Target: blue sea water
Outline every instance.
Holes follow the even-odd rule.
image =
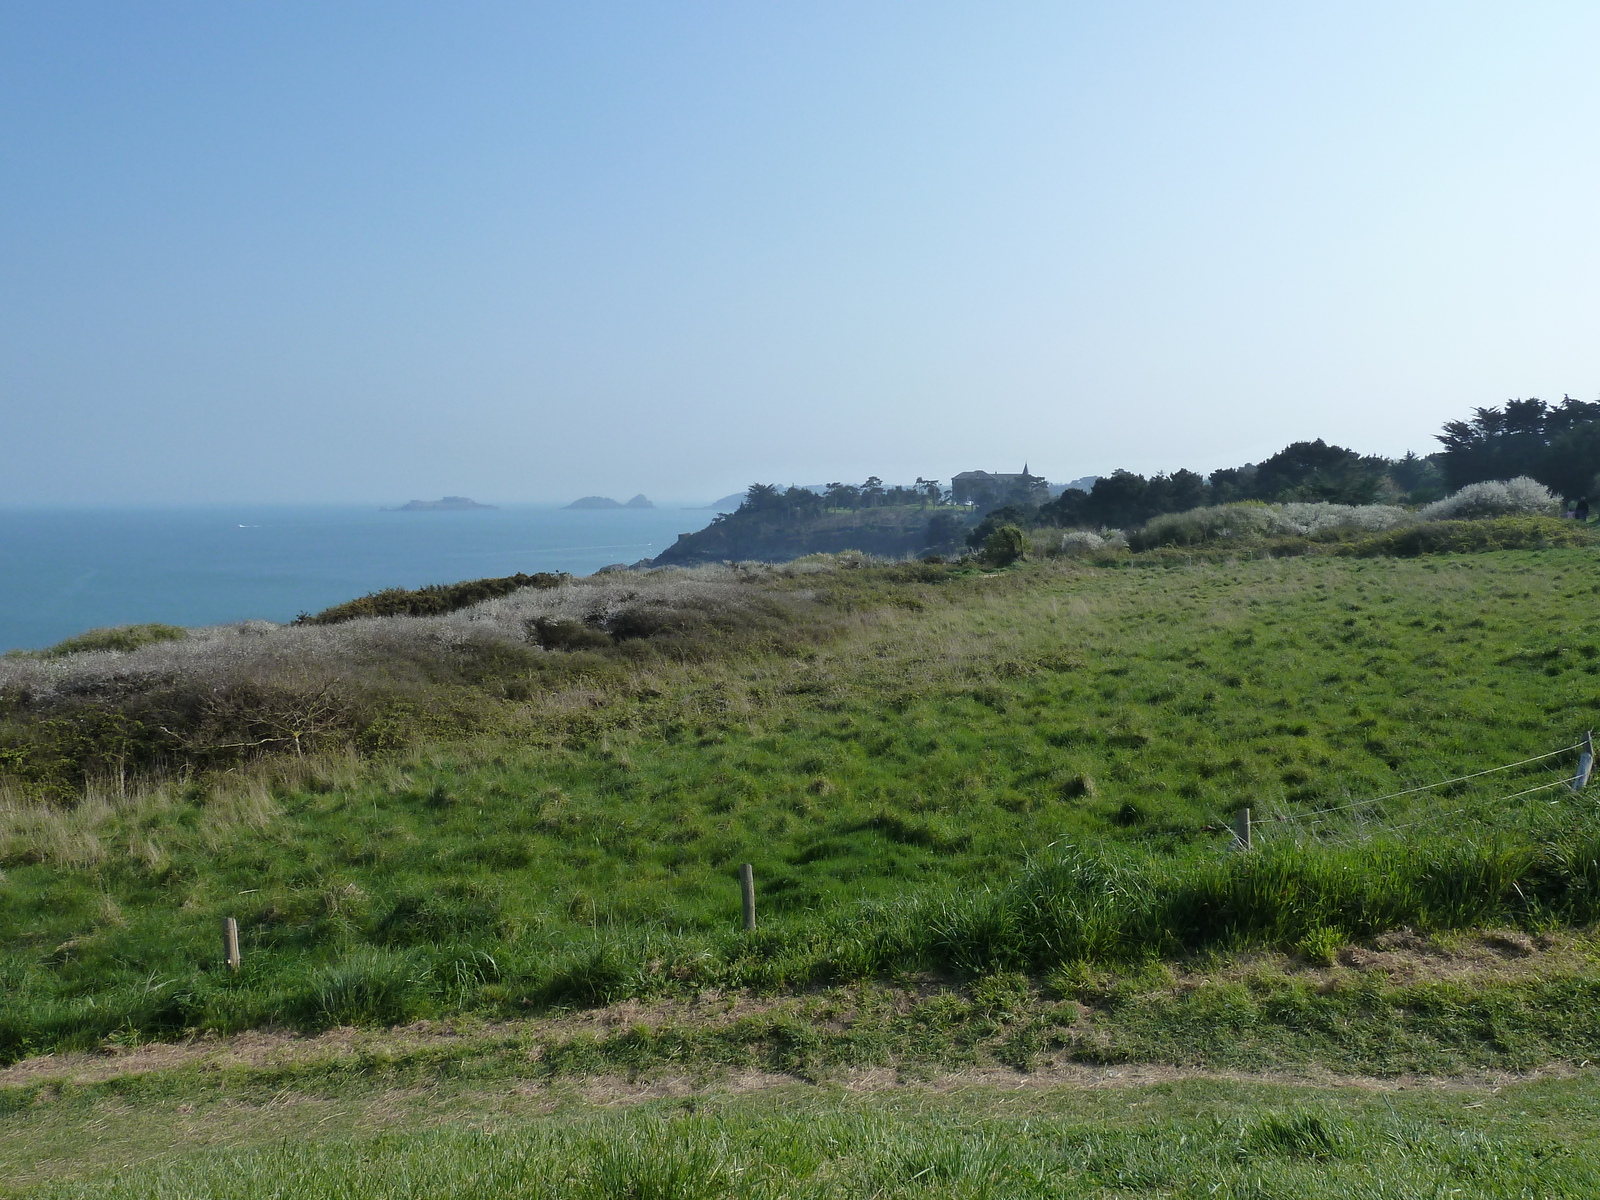
[[[653,557],[683,533],[704,527],[714,514],[705,509],[571,510],[550,506],[521,506],[461,512],[384,512],[370,506],[233,506],[188,508],[0,509],[0,649],[43,647],[87,629],[140,622],[204,625],[259,618],[282,622],[382,588],[419,586],[523,572],[558,570],[585,575],[605,565]]]

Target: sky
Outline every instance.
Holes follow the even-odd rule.
[[[1600,399],[1600,9],[1595,3],[875,3],[359,3],[0,2],[0,505],[399,500],[452,493],[495,502],[557,502],[588,493],[709,501],[751,483],[949,477],[960,469],[1031,470],[1059,481],[1113,470],[1211,469],[1260,459],[1293,440],[1321,437],[1370,453],[1429,452],[1442,422],[1512,397]]]

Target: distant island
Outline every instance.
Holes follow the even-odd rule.
[[[596,496],[583,497],[565,506],[568,509],[654,509],[654,505],[645,495],[638,494],[624,504],[610,497]]]
[[[489,510],[498,507],[476,502],[468,498],[459,496],[446,496],[436,501],[413,500],[396,508],[387,508],[380,511],[446,511]]]

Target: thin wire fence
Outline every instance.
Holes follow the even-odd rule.
[[[1439,788],[1542,761],[1582,748],[1585,743],[1581,741],[1570,746],[1526,759],[1439,781],[1410,788],[1380,796],[1302,813],[1273,817],[1278,821],[1297,821],[1320,815],[1356,809]]]
[[[1592,734],[1570,745],[1535,756],[1361,800],[1295,813],[1279,812],[1264,816],[1251,830],[1266,833],[1268,829],[1281,829],[1285,837],[1313,839],[1319,844],[1333,846],[1354,845],[1380,834],[1414,829],[1490,806],[1563,787],[1578,795],[1585,788],[1594,759]],[[1566,771],[1559,777],[1517,791],[1482,799],[1401,822],[1361,820],[1372,806],[1560,758],[1576,751],[1582,751],[1575,773]],[[1346,813],[1357,815],[1358,827],[1332,831],[1313,827],[1328,824],[1323,818]]]

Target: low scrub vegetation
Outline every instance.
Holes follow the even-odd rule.
[[[810,644],[837,615],[794,581],[844,568],[827,558],[778,570],[759,566],[597,576],[577,581],[554,576],[517,577],[412,593],[381,593],[286,627],[255,622],[155,636],[145,627],[95,632],[39,655],[0,659],[0,775],[28,794],[64,796],[106,779],[125,789],[129,780],[225,768],[271,753],[304,754],[337,748],[391,749],[424,736],[460,735],[497,726],[513,703],[633,664],[712,657],[767,648],[793,653]],[[439,615],[363,615],[368,609],[445,606]],[[462,596],[491,593],[465,608],[451,608]],[[531,583],[502,591],[518,578]]]
[[[475,580],[446,585],[433,585],[418,589],[386,589],[327,609],[315,614],[303,614],[294,623],[302,625],[329,625],[363,618],[402,616],[435,616],[453,612],[527,588],[545,589],[558,587],[569,578],[565,574],[541,572]]]
[[[1381,505],[1355,506],[1326,503],[1295,503],[1278,505],[1239,503],[1159,516],[1128,535],[1128,543],[1135,551],[1168,546],[1202,545],[1222,541],[1243,544],[1275,537],[1326,538],[1381,531],[1415,521],[1414,514],[1403,508]]]
[[[1473,520],[1445,520],[1425,521],[1351,544],[1346,552],[1369,556],[1388,555],[1410,557],[1432,554],[1480,553],[1498,550],[1591,546],[1598,540],[1595,534],[1582,525],[1548,516],[1526,516]]]
[[[1417,511],[1390,505],[1353,506],[1329,503],[1266,504],[1251,502],[1214,506],[1158,516],[1127,535],[1128,544],[1136,551],[1173,547],[1229,545],[1251,549],[1269,545],[1278,552],[1314,550],[1314,545],[1295,545],[1298,538],[1314,544],[1359,544],[1359,553],[1406,555],[1587,544],[1591,539],[1583,525],[1555,523],[1556,499],[1541,485],[1527,477],[1506,481],[1474,484]]]
[[[188,629],[160,623],[147,623],[92,630],[62,641],[42,651],[11,651],[5,656],[9,658],[36,658],[53,659],[98,652],[128,653],[161,642],[181,640],[187,636]]]

